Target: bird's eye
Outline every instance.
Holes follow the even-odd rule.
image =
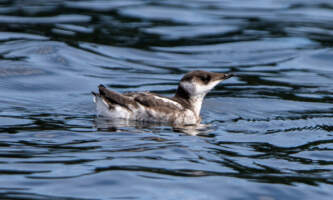
[[[210,80],[211,79],[210,76],[202,76],[201,79],[204,83],[208,83]]]

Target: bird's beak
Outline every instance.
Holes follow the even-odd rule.
[[[234,74],[224,74],[224,76],[223,80],[228,79],[234,76]]]
[[[231,74],[219,73],[214,73],[213,77],[214,77],[215,80],[222,80],[220,81],[225,80],[230,78],[235,75]]]

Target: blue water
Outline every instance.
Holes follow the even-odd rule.
[[[161,1],[143,0],[87,1],[51,0],[0,0],[0,199],[74,200],[79,199],[239,199],[267,200],[288,199],[330,199],[333,194],[333,9],[333,2],[329,0],[277,0],[273,1],[261,0],[213,0]],[[119,92],[148,90],[163,95],[172,96],[183,73],[197,69],[220,72],[231,72],[237,75],[221,84],[207,96],[202,111],[203,127],[197,130],[178,130],[168,126],[137,123],[111,122],[96,117],[91,94],[100,83]]]

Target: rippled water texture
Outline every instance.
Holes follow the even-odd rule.
[[[141,0],[93,1],[35,0],[0,0],[0,199],[72,199],[245,199],[266,200],[289,199],[330,199],[333,195],[333,48],[333,2],[329,0],[192,0],[183,1],[173,0],[163,1]],[[196,130],[200,135],[192,136],[168,126],[132,123],[112,122],[95,117],[95,109],[90,92],[102,83],[120,92],[150,90],[159,94],[171,96],[183,74],[194,69],[234,73],[238,75],[224,82],[208,95],[202,111],[203,123],[209,126]]]

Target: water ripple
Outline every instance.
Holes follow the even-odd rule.
[[[332,196],[333,145],[332,30],[332,2],[327,0],[313,1],[308,0],[276,1],[242,1],[232,0],[214,1],[190,0],[185,2],[173,1],[106,1],[100,0],[82,1],[53,0],[49,1],[0,1],[0,163],[0,199],[222,199],[326,199]],[[177,128],[162,124],[152,124],[97,118],[90,91],[96,91],[98,84],[103,84],[119,92],[149,90],[162,95],[173,96],[179,80],[185,72],[197,69],[220,72],[233,72],[235,76],[219,85],[207,96],[202,111],[203,124],[198,128]]]

